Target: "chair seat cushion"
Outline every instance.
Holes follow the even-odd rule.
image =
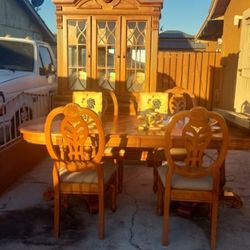
[[[197,190],[201,190],[206,191],[204,190],[211,191],[213,186],[213,181],[212,176],[208,176],[197,178],[189,178],[176,174],[174,174],[172,178],[172,182],[171,184],[172,188],[177,189]],[[168,166],[167,163],[163,163],[158,169],[158,173],[164,186],[165,186],[166,175],[168,170]]]
[[[98,183],[98,179],[97,170],[95,169],[87,169],[83,171],[79,171],[73,172],[68,171],[65,167],[62,167],[59,171],[60,180],[61,182],[76,183],[87,183],[85,184],[94,183]],[[115,164],[111,161],[106,161],[101,163],[104,171],[104,182],[106,183],[111,177],[115,172],[117,169],[117,165]]]

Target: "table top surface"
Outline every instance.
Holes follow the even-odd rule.
[[[140,122],[137,116],[121,115],[115,117],[112,115],[105,115],[102,119],[104,130],[106,135],[112,137],[113,141],[112,140],[113,146],[117,146],[116,144],[121,144],[121,139],[127,138],[126,145],[129,147],[147,147],[164,146],[164,128],[150,129],[138,129]],[[45,145],[44,125],[46,117],[42,117],[23,123],[19,129],[23,136],[24,140],[31,143]],[[234,149],[250,149],[250,130],[246,130],[238,127],[233,126],[232,124],[228,124],[230,137],[229,148]],[[53,132],[55,140],[60,140],[59,125],[59,121],[53,125]],[[163,124],[166,125],[167,121]]]
[[[144,130],[138,129],[140,122],[136,116],[130,116],[122,115],[115,117],[111,115],[105,115],[102,119],[105,134],[115,137],[120,137],[124,136],[129,137],[162,137],[164,134],[164,128],[150,129],[146,129]],[[23,123],[19,128],[25,140],[31,143],[40,144],[45,144],[44,126],[46,117],[42,117]],[[54,122],[52,130],[54,137],[60,137],[59,128],[59,120]]]

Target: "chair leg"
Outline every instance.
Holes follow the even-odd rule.
[[[153,166],[153,192],[156,193],[157,191],[158,176],[157,169],[158,165],[157,167],[155,163]]]
[[[117,197],[116,199],[117,195],[117,176],[115,176],[114,180],[114,184],[112,184],[110,185],[111,193],[111,208],[112,212],[115,212],[117,208],[117,202],[116,204]]]
[[[168,237],[169,231],[169,225],[170,203],[170,189],[169,191],[165,190],[164,198],[164,202],[163,221],[163,233],[162,244],[166,246],[167,244],[168,246],[168,241],[169,241]]]
[[[218,212],[218,197],[216,197],[215,199],[214,197],[212,204],[211,221],[211,250],[215,250],[216,248],[217,232],[217,228]]]
[[[163,186],[159,177],[157,183],[157,213],[158,215],[162,215],[163,213]]]
[[[102,191],[101,195],[99,192],[98,202],[99,208],[99,214],[98,225],[98,229],[99,239],[104,239],[104,194]]]
[[[61,199],[60,195],[59,190],[54,190],[54,235],[57,239],[59,237],[60,225],[60,199]]]
[[[123,189],[123,176],[124,166],[123,161],[122,159],[118,159],[117,161],[118,167],[118,192],[121,193]]]
[[[153,171],[153,192],[156,193],[157,191],[157,179],[158,175],[157,170],[158,165],[157,165],[158,163],[155,155],[155,151],[153,150],[149,150],[147,158],[147,165],[148,167],[152,167]]]
[[[63,197],[63,205],[65,210],[68,211],[69,205],[69,195],[68,194],[64,194]]]
[[[153,190],[155,194],[157,192],[158,178],[158,170],[157,170],[160,165],[161,167],[162,161],[156,156],[154,156],[153,169]]]

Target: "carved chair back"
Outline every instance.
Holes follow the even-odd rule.
[[[58,165],[66,167],[70,171],[80,171],[85,169],[98,167],[104,153],[105,141],[105,136],[101,121],[97,114],[93,111],[87,108],[81,108],[78,104],[71,103],[63,107],[58,107],[51,111],[46,120],[45,126],[46,146],[51,157]],[[54,126],[58,126],[62,135],[59,147],[53,143],[52,136]]]
[[[192,107],[196,106],[196,103],[194,94],[187,90],[183,88],[179,87],[174,87],[174,88],[166,90],[165,93],[168,93],[169,97],[169,101],[168,105],[169,113],[173,115],[174,114],[180,111],[188,109],[188,106]]]
[[[165,136],[166,140],[165,154],[170,170],[170,174],[176,173],[186,177],[196,178],[211,175],[213,176],[219,173],[219,169],[223,164],[227,150],[228,144],[228,138],[229,138],[227,125],[223,117],[217,113],[208,110],[202,107],[197,106],[189,111],[181,111],[177,113],[171,118],[166,130]],[[182,138],[180,143],[186,150],[186,155],[183,161],[176,161],[171,151],[172,148],[176,147],[173,132],[174,130],[179,132]],[[216,150],[212,150],[210,146],[213,139],[216,140],[217,146]]]
[[[104,90],[100,91],[75,91],[73,92],[72,101],[74,103],[76,103],[82,107],[88,108],[93,110],[94,111],[100,116],[111,110],[111,105],[112,107],[114,116],[118,116],[118,102],[115,93],[112,91],[107,90]]]

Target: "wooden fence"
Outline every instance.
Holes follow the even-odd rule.
[[[217,52],[184,52],[182,51],[178,52],[162,51],[158,51],[158,68],[157,91],[163,91],[174,86],[180,86],[187,89],[191,91],[195,94],[198,104],[207,107],[209,110],[216,106],[216,102],[218,102],[220,88],[221,76],[221,53]]]

